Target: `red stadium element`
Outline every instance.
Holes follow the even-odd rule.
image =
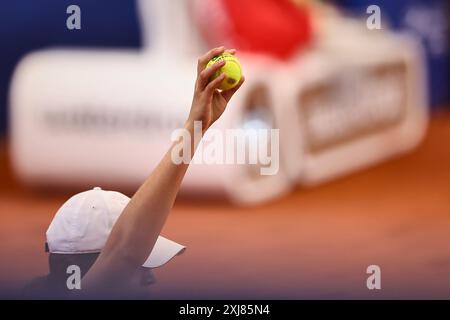
[[[295,4],[292,0],[209,0],[206,6],[204,0],[195,0],[193,4],[193,13],[204,37],[209,45],[224,44],[238,49],[252,52],[268,54],[279,58],[286,59],[302,47],[306,46],[310,41],[312,36],[311,19],[308,6]]]

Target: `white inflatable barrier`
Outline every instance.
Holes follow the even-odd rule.
[[[295,65],[282,71],[278,80],[279,87],[275,89],[278,121],[291,138],[282,139],[283,158],[286,162],[286,170],[297,183],[307,185],[314,185],[374,164],[412,149],[420,142],[425,133],[428,120],[424,63],[421,48],[409,38],[384,32],[371,33],[358,22],[341,18],[328,26],[319,37],[314,49],[299,59]]]
[[[31,54],[20,63],[14,75],[11,93],[11,135],[14,167],[21,179],[30,184],[90,186],[95,185],[116,185],[137,187],[157,164],[171,143],[170,138],[173,131],[182,126],[188,114],[192,99],[196,70],[195,61],[179,60],[175,63],[131,52],[53,50]],[[253,203],[265,201],[286,192],[290,187],[282,167],[275,175],[261,175],[259,164],[192,164],[182,187],[184,192],[221,193],[238,203]],[[258,103],[255,93],[265,80],[261,73],[248,68],[246,84],[233,100],[215,128],[220,130],[245,128],[250,123],[247,114],[256,115],[252,112]]]
[[[197,29],[194,21],[192,17],[192,0],[178,0],[174,1],[160,0],[139,0],[138,4],[141,30],[143,46],[144,46],[143,52],[147,54],[156,55],[169,59],[176,59],[190,57],[196,57],[208,50],[203,41]]]

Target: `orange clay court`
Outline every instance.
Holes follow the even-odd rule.
[[[248,208],[237,208],[223,200],[196,201],[184,198],[179,198],[162,233],[188,246],[186,252],[155,272],[158,281],[153,290],[156,298],[275,298],[450,298],[450,110],[433,114],[427,136],[419,148],[409,154],[339,180],[311,189],[298,188],[288,196],[269,204]],[[53,190],[46,192],[38,191],[21,186],[15,179],[10,164],[7,143],[2,141],[0,150],[0,286],[10,295],[32,278],[47,273],[47,258],[44,248],[45,231],[55,212],[68,197],[81,190],[68,190],[58,193]],[[373,264],[379,265],[382,270],[381,290],[368,291],[366,287],[366,267]],[[119,190],[131,195],[132,191]]]

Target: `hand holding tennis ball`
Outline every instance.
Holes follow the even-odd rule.
[[[203,133],[207,129],[221,116],[234,93],[238,91],[245,79],[241,72],[241,68],[239,62],[234,56],[236,50],[232,49],[226,50],[223,46],[210,50],[198,59],[197,72],[197,76],[193,100],[189,116],[186,125],[192,126],[195,121],[201,121]]]
[[[222,74],[225,74],[225,79],[221,83],[219,89],[226,91],[231,89],[235,87],[239,82],[241,78],[241,66],[239,60],[232,54],[228,52],[224,52],[224,53],[213,58],[208,62],[207,67],[208,68],[218,62],[224,61],[225,65],[218,70],[214,74],[211,78],[212,81]]]

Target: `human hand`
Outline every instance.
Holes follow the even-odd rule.
[[[218,89],[222,81],[225,79],[226,75],[222,74],[214,80],[210,81],[215,72],[225,65],[226,61],[220,61],[207,68],[205,67],[212,58],[225,52],[225,51],[231,54],[235,54],[236,50],[232,49],[227,50],[222,46],[211,50],[198,59],[197,72],[197,80],[196,80],[193,100],[188,120],[191,125],[195,121],[201,121],[202,125],[202,131],[205,132],[223,113],[228,103],[234,94],[240,87],[245,79],[243,75],[240,81],[236,87],[226,91],[221,91]]]

